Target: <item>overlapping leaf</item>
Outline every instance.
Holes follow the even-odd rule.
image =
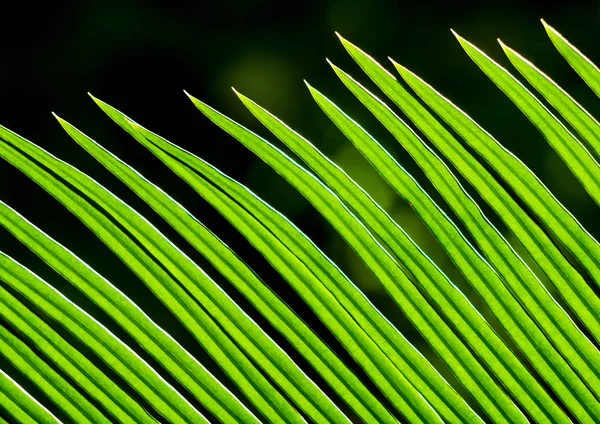
[[[8,160],[54,196],[95,232],[149,286],[218,362],[232,377],[235,383],[241,386],[246,394],[265,415],[303,422],[304,421],[296,411],[258,370],[217,324],[211,316],[160,266],[115,225],[75,192],[21,154],[6,144],[0,152],[1,156]],[[2,130],[3,137],[22,147],[42,162],[50,163],[55,170],[61,170],[66,179],[78,186],[87,189],[96,194],[95,200],[102,205],[107,203],[118,210],[112,210],[118,219],[129,227],[137,221],[146,227],[146,232],[133,233],[140,237],[155,236],[159,238],[159,245],[179,254],[173,245],[165,239],[146,221],[133,211],[84,174],[59,161],[26,140],[7,130]],[[188,285],[196,296],[201,297],[200,288],[214,288],[218,297],[227,295],[213,283],[198,287],[196,281]],[[208,278],[203,272],[196,272],[195,279]],[[241,310],[235,305],[232,309],[234,313],[240,314]],[[232,330],[245,337],[233,324]],[[265,350],[268,345],[261,345]]]
[[[398,401],[395,406],[406,415],[413,416],[418,422],[420,414],[431,420],[437,420],[436,416],[406,379],[422,378],[419,373],[439,381],[439,375],[424,359],[370,303],[342,273],[301,232],[246,189],[223,175],[205,162],[146,130],[106,104],[98,102],[103,110],[186,181],[240,230],[282,274],[340,340],[379,387],[389,397]],[[192,169],[224,190],[243,205],[252,215],[245,211],[191,170]],[[394,365],[402,369],[402,373],[389,367]],[[272,248],[283,242],[286,248]],[[287,256],[287,263],[282,266],[281,260]],[[261,221],[269,230],[262,229]],[[181,161],[174,160],[170,154]]]
[[[62,124],[78,143],[123,181],[154,209],[201,253],[242,292],[273,325],[295,346],[332,386],[335,391],[366,421],[395,422],[393,417],[348,368],[291,309],[274,294],[250,269],[235,253],[172,198],[92,140],[77,131],[63,120]]]
[[[99,306],[123,328],[168,371],[218,418],[223,422],[234,422],[239,421],[250,422],[257,419],[230,393],[199,363],[174,340],[153,322],[121,292],[64,247],[37,228],[10,207],[0,201],[0,222],[3,226],[66,279],[88,296],[95,304]]]
[[[464,191],[444,163],[383,103],[338,68],[334,68],[344,83],[408,150],[452,207],[475,237],[485,251],[491,253],[488,259],[502,265],[501,276],[508,275],[512,284],[509,291],[502,287],[502,280],[490,273],[489,265],[481,259],[456,231],[446,217],[438,212],[438,219],[428,221],[429,228],[437,228],[442,222],[446,229],[434,231],[439,241],[446,244],[446,250],[457,262],[467,278],[492,309],[502,303],[511,309],[511,315],[495,314],[499,317],[512,316],[511,320],[528,336],[524,337],[518,333],[513,333],[513,340],[521,342],[521,349],[528,352],[534,365],[539,367],[556,388],[557,392],[584,416],[595,416],[599,412],[593,400],[594,396],[534,324],[523,311],[519,303],[509,293],[523,284],[522,277],[528,277],[534,290],[541,296],[542,305],[550,308],[565,325],[574,326],[569,318],[548,295],[532,273],[520,260],[497,232],[487,221],[477,206]],[[398,179],[404,172],[388,153],[354,123],[345,134],[403,198],[408,194],[404,183]],[[369,76],[392,98],[402,107],[415,101],[410,95],[399,98],[401,88],[393,77],[371,58],[354,46],[344,40],[344,45]],[[583,353],[579,355],[580,360],[589,370],[586,377],[593,382],[598,378],[589,368],[598,365],[592,360],[597,351],[576,327],[574,332],[566,332],[566,336],[579,340]],[[572,352],[573,347],[564,337],[565,328],[547,318],[544,323],[555,330],[548,334],[562,340],[562,348]],[[522,287],[520,291],[524,301],[531,303],[536,300],[529,293],[529,288]],[[523,270],[523,274],[515,274],[514,268],[515,264]],[[516,331],[516,327],[510,324],[506,331]],[[447,232],[455,235],[449,243]],[[543,349],[533,347],[540,344],[548,347]],[[488,241],[490,236],[500,244]],[[539,354],[546,355],[545,359],[540,361]],[[497,252],[498,248],[504,246],[504,252]],[[347,124],[342,129],[353,122],[346,118]],[[468,255],[468,262],[463,259],[464,254]],[[533,316],[537,321],[544,316]],[[517,312],[521,318],[514,320]],[[508,260],[507,266],[501,263]]]
[[[511,196],[475,158],[446,130],[428,112],[423,111],[418,124],[436,146],[468,180],[483,198],[514,233],[567,302],[598,341],[600,337],[600,328],[599,323],[600,301],[589,286],[558,249],[550,238],[516,202]],[[528,205],[535,209],[551,231],[558,235],[569,235],[570,240],[587,240],[587,244],[595,243],[570,214],[561,212],[565,211],[546,203],[541,207],[541,201],[535,202],[534,197],[527,194],[534,193],[539,198],[549,193],[528,169],[513,156],[502,150],[496,141],[463,112],[408,70],[396,64],[401,75],[422,99],[447,122],[496,169],[503,171],[503,175],[507,175],[507,181],[521,183],[512,187],[523,188],[522,180],[538,182],[530,191],[517,191]],[[589,259],[590,252],[579,247],[571,250],[578,258],[582,257],[585,261],[586,267],[592,275],[598,275],[598,265]],[[570,226],[562,225],[561,218],[570,218]],[[497,154],[493,156],[487,152],[493,151],[493,146],[497,146]],[[501,166],[510,160],[512,168]],[[570,248],[575,243],[566,243]]]
[[[566,39],[555,29],[542,20],[542,22],[550,38],[557,49],[563,56],[571,66],[581,77],[596,94],[600,98],[600,69]]]
[[[309,166],[354,210],[357,215],[390,249],[412,274],[423,288],[437,304],[461,334],[485,361],[510,388],[512,393],[527,407],[531,414],[540,418],[559,420],[561,416],[560,410],[520,362],[468,300],[448,279],[389,216],[354,182],[340,169],[323,155],[307,141],[265,110],[247,98],[240,96],[248,108],[276,135]],[[343,126],[344,114],[319,92],[310,86],[310,90],[317,102],[336,123]],[[427,195],[407,173],[404,186],[417,198],[427,198]],[[352,123],[344,127],[349,131]]]
[[[461,37],[457,36],[460,43],[470,57],[488,76],[519,108],[543,135],[552,147],[561,157],[595,202],[600,205],[600,165],[578,139],[521,83],[508,72],[471,43]]]
[[[11,378],[4,371],[0,370],[0,408],[4,410],[20,422],[33,422],[47,424],[51,424],[60,423],[57,418],[26,392]],[[0,421],[4,421],[0,416]]]
[[[364,422],[396,423],[399,416],[411,422],[482,422],[471,406],[376,308],[342,271],[294,224],[247,189],[201,159],[149,131],[96,98],[99,107],[213,206],[259,251],[315,313],[378,388],[373,394],[344,362],[215,235],[170,196],[67,122],[58,119],[68,134],[128,186],[224,275],[306,360],[348,407],[343,411],[288,355],[198,266],[142,216],[85,174],[0,126],[0,155],[51,194],[96,234],[167,307],[217,363],[247,399],[237,399],[194,358],[115,287],[73,254],[0,200],[0,224],[111,317],[163,368],[220,422],[350,422],[352,413]],[[484,256],[475,249],[445,213],[383,147],[323,94],[308,86],[317,104],[402,198],[407,199],[520,350],[514,353],[470,302],[374,200],[344,172],[306,140],[247,97],[238,95],[252,113],[318,175],[313,175],[268,142],[191,96],[192,101],[205,115],[256,154],[303,194],[355,251],[484,412],[493,422],[570,422],[570,416],[585,423],[600,421],[600,352],[564,311],[460,184],[449,167],[392,110],[343,71],[332,65],[339,78],[408,151],[473,237]],[[65,417],[75,422],[209,422],[203,415],[139,355],[53,287],[5,254],[0,252],[0,355],[44,394]],[[596,341],[600,341],[600,299],[554,243],[564,245],[598,285],[600,281],[600,246],[529,169],[457,107],[408,70],[393,62],[410,87],[506,182],[507,189],[387,71],[357,47],[342,39],[342,43],[360,66],[475,189],[506,224]],[[594,199],[600,205],[600,165],[580,140],[513,76],[468,42],[457,36],[467,53],[537,127]],[[553,81],[515,51],[502,45],[511,62],[598,156],[600,152],[600,124]],[[59,422],[53,414],[0,369],[0,411],[19,422]],[[600,70],[556,31],[544,23],[552,42],[585,82],[600,96]],[[102,372],[86,355],[104,361],[110,371]],[[61,326],[73,339],[67,342],[51,325]]]

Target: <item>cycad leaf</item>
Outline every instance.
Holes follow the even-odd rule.
[[[169,372],[219,419],[223,422],[250,422],[258,420],[199,363],[172,338],[147,317],[131,300],[64,247],[49,237],[5,204],[0,201],[0,223],[61,275],[85,294],[123,328]]]
[[[514,404],[490,377],[464,345],[427,301],[390,255],[343,204],[311,174],[300,167],[264,140],[199,102],[195,101],[196,106],[214,122],[232,135],[266,162],[300,191],[319,211],[358,254],[378,278],[390,295],[431,345],[460,378],[461,382],[470,390],[491,416],[519,421],[524,418]]]
[[[416,184],[409,175],[361,128],[347,117],[332,104],[323,98],[320,104],[333,121],[378,169],[384,178],[388,180],[401,196],[411,203],[415,209],[445,247],[450,256],[463,268],[469,271],[467,277],[515,341],[536,365],[542,374],[547,377],[569,402],[584,416],[588,415],[580,400],[572,396],[569,385],[574,384],[586,401],[591,400],[591,395],[566,363],[545,338],[494,272],[475,252],[462,237],[460,233],[452,223],[427,196],[417,195],[409,189]],[[539,386],[529,379],[526,390],[531,393],[540,393]],[[534,414],[536,408],[531,403],[530,394],[518,399],[527,407],[531,407]],[[502,380],[511,380],[512,375],[503,373],[501,368],[499,376]],[[543,346],[545,355],[537,350],[536,346]],[[552,404],[546,402],[546,407],[552,408]],[[561,371],[556,373],[555,366]],[[561,413],[556,418],[564,417]],[[317,102],[322,99],[316,98]]]
[[[100,204],[126,228],[160,260],[161,264],[176,276],[201,304],[210,312],[227,331],[284,391],[289,395],[292,400],[314,420],[329,422],[344,422],[348,420],[339,409],[300,369],[282,349],[246,314],[242,311],[214,281],[187,257],[138,214],[130,214],[124,219],[127,209],[106,195],[100,185],[86,187],[78,183],[81,180],[71,177],[65,178]],[[85,137],[82,133],[62,120],[62,125],[73,138]]]
[[[517,80],[503,68],[490,59],[487,55],[462,37],[456,35],[460,43],[470,57],[488,76],[519,108],[538,129],[556,152],[561,156],[564,161],[578,179],[595,202],[600,205],[600,166],[578,139],[534,96]]]
[[[554,45],[571,66],[595,93],[600,98],[600,69],[567,40],[557,31],[552,27],[542,20],[542,22],[548,34]]]
[[[389,360],[405,373],[414,374],[413,367],[418,371],[432,374],[431,378],[439,378],[437,372],[424,359],[343,275],[335,265],[312,244],[309,239],[281,215],[269,207],[244,187],[233,181],[205,162],[139,126],[113,108],[96,100],[106,113],[182,178],[216,208],[254,244],[270,263],[280,272],[349,351],[400,412],[414,421],[423,422],[422,414],[427,422],[440,420],[422,398],[397,370],[389,369]],[[241,202],[250,214],[206,181],[169,155],[175,157],[219,187],[223,188],[231,197]],[[298,257],[282,263],[281,258],[289,257],[287,248]],[[382,355],[369,337],[373,338],[390,359]],[[264,229],[261,222],[265,223],[277,238]],[[287,247],[275,248],[282,241]],[[411,403],[422,409],[415,412]],[[261,223],[251,216],[259,217]],[[317,280],[311,275],[311,271],[316,275]]]
[[[0,285],[0,303],[3,313],[3,318],[24,337],[30,341],[61,369],[66,373],[84,390],[95,399],[120,422],[133,423],[150,423],[154,422],[151,416],[135,401],[82,354],[72,346],[54,330]],[[10,269],[2,267],[0,270],[3,280],[10,278],[14,286],[27,288],[23,282],[11,273]],[[14,262],[11,268],[26,276],[29,274]],[[2,263],[11,261],[8,257],[1,255]],[[37,277],[30,275],[28,281],[36,281]],[[104,332],[98,335],[89,335],[90,338],[96,336],[102,337]]]
[[[3,371],[0,368],[0,410],[4,410],[18,422],[22,423],[26,423],[30,422],[34,423],[53,424],[60,423],[60,421],[30,395],[26,392],[12,379]],[[0,421],[4,421],[0,416]]]
[[[100,358],[126,381],[166,419],[172,422],[209,422],[197,411],[171,386],[154,371],[148,364],[92,317],[83,311],[38,277],[5,255],[0,255],[0,278],[35,305],[54,321],[58,322],[79,340],[91,349]]]
[[[275,117],[247,98],[239,96],[252,113],[324,180],[388,246],[391,250],[405,265],[450,320],[485,362],[497,375],[501,376],[504,383],[534,417],[556,420],[562,419],[568,421],[560,409],[467,299],[447,278],[404,232],[365,192],[340,169],[308,142]],[[317,102],[338,125],[343,125],[340,120],[342,113],[318,91],[309,86],[310,91]],[[411,180],[409,185],[417,198],[428,196]],[[529,392],[534,393],[532,398]]]
[[[111,423],[108,419],[91,403],[83,396],[68,382],[23,342],[6,328],[0,324],[0,355],[4,356],[12,365],[43,391],[50,400],[75,422],[80,423]]]
[[[419,112],[420,120],[414,119],[417,125],[473,186],[517,237],[569,305],[596,339],[600,341],[600,301],[593,291],[546,234],[481,164],[428,112],[423,109]],[[594,253],[584,249],[576,241],[583,240],[597,249],[597,245],[564,208],[551,195],[525,166],[501,147],[495,140],[469,117],[410,71],[395,63],[397,69],[404,79],[419,96],[466,141],[498,171],[502,174],[524,201],[557,237],[570,248],[577,246],[571,250],[586,266],[592,275],[600,277],[600,269],[589,256]],[[554,203],[540,201],[544,197],[553,199]],[[569,226],[564,224],[562,218],[570,219]],[[535,183],[531,189],[525,184],[529,181]]]
[[[511,311],[510,316],[498,310],[497,317],[514,319],[513,323],[506,323],[505,328],[510,332],[520,328],[519,333],[512,333],[514,341],[522,344],[521,348],[549,381],[565,401],[572,402],[571,408],[586,416],[592,395],[525,313],[519,304],[485,262],[481,260],[460,234],[442,213],[438,212],[436,219],[427,219],[424,211],[419,213],[431,228],[437,228],[434,232],[461,270],[466,271],[465,276],[484,299],[491,308],[503,305]],[[443,178],[437,178],[435,186],[444,187],[451,182],[453,187],[441,194],[459,195],[462,190],[447,168],[389,108],[339,69],[335,68],[338,75],[349,89],[374,113],[403,144],[409,143],[416,159],[422,155],[427,161],[423,169],[429,172],[443,172],[447,175]],[[398,178],[406,173],[387,152],[361,128],[350,120],[346,119],[353,129],[345,133],[400,195],[406,197],[405,183]],[[343,40],[345,46],[354,58],[379,86],[390,96],[394,95],[397,83],[393,77],[371,58],[354,46]],[[463,201],[458,203],[459,210],[470,205],[478,220],[482,220],[481,211],[463,196]],[[479,234],[481,230],[475,226],[474,230]],[[570,350],[571,346],[566,344],[565,349]],[[465,224],[474,222],[470,218]],[[580,393],[575,397],[572,392]],[[540,344],[545,347],[533,347]],[[520,280],[514,282],[520,284]]]
[[[236,254],[197,220],[185,209],[168,195],[88,137],[71,129],[69,131],[75,140],[116,176],[124,182],[181,234],[242,292],[248,299],[305,357],[326,380],[339,395],[366,421],[395,422],[394,418],[337,356],[309,327],[296,316],[294,312],[269,289]],[[69,124],[61,120],[62,125],[69,128]]]
[[[75,192],[60,182],[53,176],[7,145],[0,149],[0,155],[31,178],[69,209],[90,228],[148,285],[188,329],[224,370],[264,415],[276,421],[285,420],[305,422],[296,410],[291,406],[222,330],[208,313],[194,301],[172,277],[114,224]],[[66,178],[80,186],[84,183],[88,183],[88,187],[105,190],[87,176],[59,161],[33,144],[11,132],[0,127],[3,137],[24,148],[56,170],[61,170]],[[131,216],[141,219],[132,209],[126,209],[124,216],[116,215],[125,223],[131,223]],[[114,204],[127,207],[115,198],[108,196],[96,197],[98,204],[103,204],[107,197]],[[199,273],[197,277],[206,275]]]
[[[500,43],[510,61],[521,74],[563,117],[580,135],[583,140],[585,140],[598,156],[600,156],[600,124],[580,105],[565,91],[546,75],[518,53],[500,41]]]
[[[579,371],[595,392],[600,390],[598,375],[600,368],[600,353],[581,332],[545,289],[541,283],[495,227],[484,216],[479,207],[464,189],[450,170],[432,150],[403,122],[382,102],[336,67],[336,72],[346,85],[378,118],[407,150],[467,227],[488,259],[533,317],[549,336],[559,349]],[[343,44],[365,71],[400,108],[415,122],[423,123],[422,116],[427,112],[396,80],[371,58],[344,39]],[[426,130],[431,137],[437,137],[436,133],[421,125],[421,129]]]

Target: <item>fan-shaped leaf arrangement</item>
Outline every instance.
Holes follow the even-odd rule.
[[[170,195],[67,122],[56,118],[74,140],[130,188],[228,280],[294,349],[293,356],[277,344],[205,271],[139,213],[87,175],[7,129],[0,126],[0,156],[34,181],[80,219],[157,297],[223,371],[221,381],[108,280],[5,203],[0,202],[0,224],[102,310],[136,343],[135,349],[60,292],[5,253],[0,253],[0,353],[18,376],[0,370],[0,410],[6,420],[20,422],[186,422],[386,423],[403,422],[600,422],[600,297],[600,245],[527,167],[465,113],[420,78],[392,60],[405,85],[361,50],[340,36],[344,48],[391,102],[387,105],[340,68],[330,64],[342,82],[407,151],[460,222],[454,222],[389,152],[333,102],[307,83],[315,102],[400,197],[413,207],[497,323],[488,319],[372,197],[311,143],[249,98],[236,93],[253,115],[294,154],[293,158],[272,144],[188,94],[202,113],[259,157],[301,193],[352,248],[455,377],[450,380],[416,349],[358,288],[297,226],[246,188],[200,158],[148,130],[109,105],[93,98],[103,111],[214,207],[280,274],[346,350],[354,364],[346,363],[284,302],[232,250]],[[540,131],[596,203],[600,203],[600,125],[574,99],[520,54],[501,44],[511,62],[540,97],[469,42],[456,35],[468,55]],[[600,70],[552,28],[545,25],[553,44],[595,93],[600,95]],[[459,180],[457,172],[501,220],[546,277],[543,283],[484,213]],[[17,380],[35,385],[44,398],[34,399]],[[301,369],[291,357],[299,355],[305,358]],[[412,128],[427,138],[427,144]]]

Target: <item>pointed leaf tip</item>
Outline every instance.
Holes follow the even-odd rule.
[[[392,64],[399,72],[403,71],[407,71],[407,69],[403,66],[401,65],[392,58],[393,57],[388,56],[388,59]]]
[[[559,36],[559,37],[564,38],[555,28],[550,25],[543,19],[541,19],[541,21],[547,33],[552,33]]]
[[[243,101],[248,98],[239,92],[232,86],[231,88],[235,95],[242,101]]]
[[[328,60],[327,60],[329,64],[333,69],[336,73],[339,72],[344,72],[332,62]]]
[[[542,17],[540,20],[543,25],[547,30],[549,29],[553,29]]]

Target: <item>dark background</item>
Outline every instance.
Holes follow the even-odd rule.
[[[337,79],[325,60],[326,56],[370,88],[375,88],[349,58],[333,33],[337,31],[392,69],[385,58],[389,55],[424,78],[467,112],[534,170],[596,238],[600,233],[596,206],[535,129],[469,59],[449,31],[451,27],[505,65],[510,66],[495,38],[499,38],[534,62],[594,114],[600,117],[600,102],[555,51],[538,19],[545,18],[596,63],[600,63],[600,9],[598,1],[567,1],[540,5],[517,1],[462,2],[340,1],[220,1],[212,2],[115,1],[29,4],[24,2],[0,7],[0,123],[89,173],[146,216],[208,271],[212,269],[146,206],[77,146],[63,131],[51,115],[52,110],[104,145],[176,198],[241,255],[265,281],[312,325],[337,350],[335,341],[262,258],[218,214],[107,118],[86,95],[88,91],[131,116],[141,124],[202,157],[247,185],[290,218],[314,239],[431,360],[439,362],[356,256],[296,191],[236,142],[201,115],[183,93],[183,89],[273,141],[239,102],[229,87],[233,86],[287,122],[341,165],[380,202],[461,287],[463,280],[409,207],[394,195],[314,104],[302,80],[306,80],[345,109],[388,148],[426,187],[430,187],[406,154]],[[0,198],[65,245],[127,293],[218,375],[218,370],[137,279],[95,236],[43,191],[5,163],[0,162]],[[50,281],[126,339],[111,322],[4,231],[0,229],[0,248]],[[211,275],[264,324],[214,271]],[[268,329],[279,343],[285,341]]]

